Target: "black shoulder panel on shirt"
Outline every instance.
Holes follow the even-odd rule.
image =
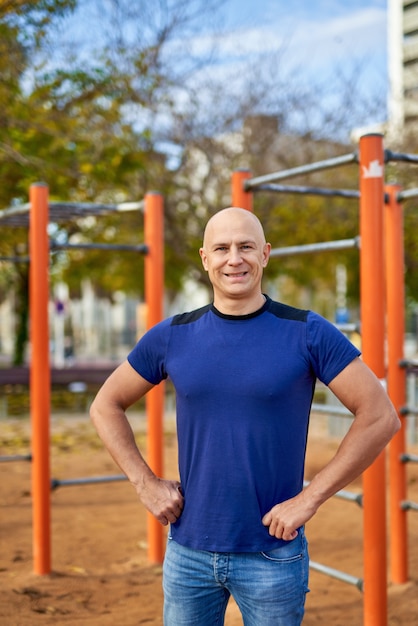
[[[309,311],[300,309],[278,302],[271,300],[269,304],[268,311],[272,314],[279,318],[303,322],[306,322]]]
[[[182,325],[192,323],[196,321],[200,318],[207,312],[211,309],[211,304],[208,305],[190,312],[186,312],[184,313],[175,315],[172,320],[171,325]]]

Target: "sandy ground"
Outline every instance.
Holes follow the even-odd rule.
[[[6,626],[29,626],[41,624],[77,624],[89,626],[140,625],[162,625],[161,565],[150,565],[147,556],[146,515],[129,484],[125,482],[60,487],[52,492],[52,573],[43,577],[33,574],[32,539],[32,517],[29,461],[0,462],[0,624]],[[358,577],[362,577],[362,515],[359,505],[334,498],[324,505],[307,527],[311,559]],[[58,479],[116,474],[120,473],[98,440],[86,416],[71,417],[53,416],[51,431],[51,474]],[[356,587],[311,570],[310,589],[306,606],[305,625],[360,626],[363,622],[363,595]],[[411,510],[408,514],[410,557],[409,565],[410,581],[402,585],[388,585],[389,625],[418,626],[418,513]],[[317,418],[309,439],[306,475],[308,479],[335,451],[338,441],[329,438],[321,417]],[[3,420],[0,424],[0,454],[28,453],[29,449],[28,420]],[[176,477],[176,444],[172,426],[169,422],[165,439],[166,476]],[[408,498],[418,502],[418,465],[408,467]],[[131,416],[141,449],[146,450],[143,416]],[[243,623],[236,605],[232,600],[227,611],[226,626],[237,626]],[[361,481],[349,488],[360,492]]]

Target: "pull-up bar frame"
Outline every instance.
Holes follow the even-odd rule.
[[[253,178],[248,177],[244,184],[244,191],[251,191],[263,184],[298,176],[300,175],[312,173],[352,163],[357,161],[358,157],[357,153],[351,153],[341,156],[332,158],[309,164],[288,169]]]
[[[62,243],[51,242],[50,247],[50,251],[79,249],[90,250],[122,251],[131,251],[146,254],[148,253],[148,246],[144,244],[135,245],[127,244],[109,244],[105,243],[87,244],[78,243],[76,244],[66,243],[60,244]]]
[[[337,197],[357,199],[359,198],[359,191],[355,190],[350,190],[326,188],[321,188],[305,186],[279,185],[280,184],[263,184],[254,189],[254,192],[265,191],[272,191],[276,193],[298,194],[303,195],[312,195],[328,197]]]
[[[360,302],[362,333],[362,349],[363,359],[381,381],[385,381],[385,294],[383,238],[384,164],[383,139],[381,135],[373,134],[361,137],[359,146],[360,192],[360,235],[361,239],[360,262]],[[383,451],[375,461],[363,474],[363,560],[364,582],[364,625],[385,626],[387,621],[387,597],[386,500],[385,451]],[[374,163],[376,168],[372,169]]]
[[[48,318],[49,284],[49,244],[47,232],[49,220],[48,186],[42,183],[36,183],[30,187],[29,236],[30,264],[29,268],[31,361],[30,370],[31,376],[30,393],[32,433],[32,476],[34,572],[43,575],[51,572],[50,475],[50,372]],[[145,253],[145,299],[147,303],[147,329],[161,321],[163,310],[163,203],[162,196],[156,192],[150,192],[145,196],[144,211],[144,226],[146,245],[139,250]],[[162,429],[163,417],[164,387],[160,384],[147,395],[148,437],[148,459],[151,469],[159,475],[163,473]],[[163,528],[156,520],[150,520],[148,529],[149,535],[148,560],[158,563],[162,562],[163,548]],[[24,212],[19,211],[18,216],[20,220]]]
[[[30,396],[32,439],[32,505],[34,570],[36,574],[48,574],[51,570],[50,485],[50,371],[48,317],[49,285],[49,246],[47,230],[48,222],[48,186],[38,182],[30,187],[29,242],[30,263],[29,270],[30,341],[31,345],[30,384]]]
[[[355,162],[359,163],[360,191],[348,195],[360,198],[360,276],[362,343],[363,358],[383,383],[385,376],[385,361],[384,357],[385,333],[385,283],[383,205],[385,199],[384,188],[384,165],[390,156],[383,149],[383,137],[377,134],[369,134],[360,139],[359,152],[338,157],[254,178],[245,170],[234,172],[232,178],[232,204],[249,210],[253,208],[253,192],[271,182],[327,169]],[[387,619],[386,528],[385,455],[383,451],[374,463],[363,473],[364,567],[364,622],[366,626],[386,626]],[[403,308],[403,300],[398,300],[398,306]]]
[[[400,187],[396,185],[387,185],[385,188],[387,200],[384,211],[385,227],[387,310],[388,385],[388,392],[401,419],[401,428],[392,439],[389,449],[389,482],[390,504],[389,511],[391,532],[389,540],[391,575],[393,583],[405,583],[408,578],[408,547],[406,510],[399,504],[406,500],[406,468],[401,458],[406,448],[406,421],[402,416],[402,409],[406,403],[406,370],[401,366],[404,353],[405,320],[404,311],[405,292],[404,283],[404,241],[403,210],[398,198]]]
[[[360,242],[360,237],[354,237],[356,238],[324,242],[317,242],[317,243],[294,246],[275,248],[271,250],[270,255],[271,258],[301,254],[306,254],[314,252],[331,251],[355,248],[359,248]]]

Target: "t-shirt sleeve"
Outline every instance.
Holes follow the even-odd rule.
[[[147,331],[128,355],[127,359],[134,370],[149,382],[153,384],[157,384],[167,378],[166,365],[166,356],[170,327],[169,320],[165,320]]]
[[[311,359],[312,366],[317,378],[327,385],[351,362],[362,353],[347,339],[343,333],[327,320],[316,313],[309,312],[308,316],[307,337],[308,347]]]

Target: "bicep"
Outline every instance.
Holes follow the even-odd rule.
[[[148,381],[135,371],[128,361],[124,361],[109,377],[102,386],[97,395],[95,401],[98,404],[105,404],[109,407],[113,406],[124,410],[130,406],[145,395],[154,385]]]
[[[391,403],[386,393],[379,380],[369,367],[359,358],[357,357],[338,374],[328,385],[331,390],[334,394],[344,405],[350,411],[355,415],[364,412],[370,417],[385,410],[391,409]]]

